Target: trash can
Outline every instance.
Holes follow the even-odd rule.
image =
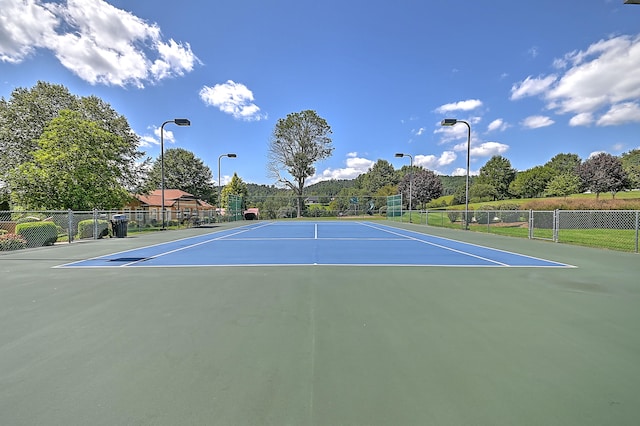
[[[112,228],[113,236],[117,238],[123,238],[127,236],[127,232],[128,222],[127,216],[124,214],[116,214],[112,216],[111,224]]]

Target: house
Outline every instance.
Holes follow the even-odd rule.
[[[177,189],[165,189],[164,194],[165,221],[175,221],[182,222],[195,219],[211,218],[215,216],[215,207],[191,194]],[[124,208],[132,213],[130,219],[138,221],[162,221],[162,190],[156,190],[147,195],[134,195],[134,199]]]

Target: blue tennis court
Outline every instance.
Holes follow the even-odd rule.
[[[315,265],[445,266],[454,267],[550,267],[555,268],[572,267],[567,264],[425,234],[371,222],[309,222],[256,222],[245,226],[206,234],[66,264],[59,266],[64,268],[145,267],[258,266]]]

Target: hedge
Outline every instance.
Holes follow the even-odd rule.
[[[52,245],[57,241],[58,235],[57,228],[54,222],[50,221],[42,221],[38,222],[34,222],[18,223],[16,226],[16,233],[22,236],[27,242],[27,247],[31,248],[36,247]]]
[[[81,239],[94,238],[94,219],[81,220],[83,221],[78,222],[78,231],[77,238]],[[106,220],[97,220],[98,232],[98,238],[101,238],[109,234],[109,222]]]

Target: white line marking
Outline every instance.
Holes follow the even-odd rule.
[[[454,252],[467,256],[494,263],[499,265],[506,266],[512,266],[510,265],[487,258],[459,250],[448,247],[438,244],[426,241],[408,235],[404,235],[393,231],[377,227],[370,224],[364,223],[360,223],[365,226],[366,226],[392,234],[406,237],[408,239],[420,242],[426,244],[441,248],[446,250]]]

